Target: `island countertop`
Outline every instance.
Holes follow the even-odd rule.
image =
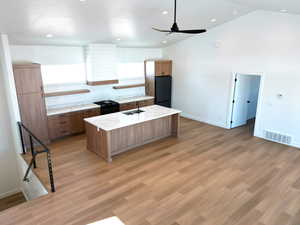
[[[181,111],[174,109],[164,107],[157,105],[152,105],[154,106],[141,107],[140,109],[144,111],[144,112],[138,114],[130,115],[126,115],[123,113],[127,111],[98,116],[90,118],[86,118],[85,121],[93,125],[99,129],[106,130],[104,131],[109,131],[120,128],[125,127],[144,122],[157,119],[164,117],[173,115],[181,113]]]

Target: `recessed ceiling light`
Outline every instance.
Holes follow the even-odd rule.
[[[163,15],[167,15],[168,13],[169,12],[165,10],[163,11],[162,12]]]
[[[283,9],[281,9],[280,12],[285,13],[289,10]]]
[[[212,21],[210,22],[214,22],[213,23],[217,21],[218,20],[214,18],[210,20]]]
[[[115,40],[120,41],[121,41],[121,38],[118,38]]]
[[[81,2],[86,2],[86,0],[78,0]]]
[[[161,42],[164,44],[166,44],[168,42],[165,40]]]
[[[48,38],[52,38],[53,36],[53,34],[47,34],[46,37]]]

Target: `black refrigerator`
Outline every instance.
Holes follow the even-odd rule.
[[[172,85],[172,77],[170,76],[155,76],[155,104],[171,108],[171,103]]]

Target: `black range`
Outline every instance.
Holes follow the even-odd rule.
[[[120,107],[119,103],[111,100],[105,100],[103,101],[95,102],[94,104],[100,105],[101,107],[101,115],[103,115],[111,113],[118,112],[120,111]]]

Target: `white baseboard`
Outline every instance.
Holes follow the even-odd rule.
[[[23,194],[26,200],[27,201],[31,200],[30,199],[23,187],[21,187],[21,191]]]
[[[213,121],[207,121],[203,120],[199,117],[194,115],[183,112],[181,114],[182,118],[183,117],[197,121],[211,125],[227,129],[230,129],[230,127],[228,127],[228,126],[221,123],[220,123]],[[287,146],[289,146],[297,148],[300,148],[300,143],[295,141],[291,144]],[[262,135],[258,134],[254,134],[254,136],[259,138],[267,140],[268,139],[265,139]],[[268,141],[270,141],[269,139]]]
[[[265,140],[280,144],[296,148],[299,148],[300,150],[300,143],[296,142],[295,141],[290,144],[286,144],[277,142],[270,140],[266,139],[263,135],[258,134],[254,134],[254,136]]]
[[[300,149],[300,143],[296,142],[294,142],[290,145],[293,147],[298,148]]]
[[[18,193],[22,191],[18,188],[15,189],[11,190],[11,191],[0,194],[0,199],[2,199],[10,196]]]
[[[227,126],[222,123],[216,122],[214,121],[210,121],[204,120],[197,116],[183,112],[181,114],[182,118],[183,117],[197,121],[211,125],[223,128],[228,129]]]

